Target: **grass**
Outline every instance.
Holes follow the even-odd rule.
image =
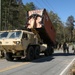
[[[69,71],[69,74],[67,75],[75,75],[75,61]]]

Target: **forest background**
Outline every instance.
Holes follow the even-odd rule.
[[[3,30],[4,30],[19,29],[24,28],[26,24],[27,15],[26,17],[27,14],[27,11],[39,9],[41,8],[36,7],[33,2],[27,3],[24,5],[22,1],[23,0],[2,0],[1,3],[1,28],[0,29]],[[52,11],[47,11],[50,18],[55,29],[56,33],[56,41],[59,43],[66,41],[69,42],[75,41],[75,34],[74,23],[75,21],[73,16],[72,15],[68,16],[66,23],[63,23],[57,13],[55,13]]]

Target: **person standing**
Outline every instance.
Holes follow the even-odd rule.
[[[67,47],[67,53],[69,53],[69,45],[70,44],[66,43]]]
[[[61,48],[61,42],[59,45],[59,48]]]
[[[73,53],[75,54],[75,45],[73,43],[72,49],[74,52]]]
[[[66,53],[66,49],[67,45],[65,41],[63,44],[63,52]]]
[[[69,44],[65,42],[63,44],[63,52],[66,53],[66,52],[69,53]]]

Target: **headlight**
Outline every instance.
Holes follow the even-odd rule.
[[[12,41],[16,44],[21,44],[21,42],[19,41]]]

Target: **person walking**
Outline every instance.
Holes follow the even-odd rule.
[[[63,52],[66,53],[66,52],[69,53],[69,44],[65,42],[63,44]]]
[[[58,50],[61,49],[61,43],[59,43],[58,48]]]
[[[67,47],[67,53],[69,53],[69,45],[70,44],[66,43]]]
[[[67,46],[65,41],[63,44],[63,52],[66,53],[66,46]]]
[[[73,45],[72,48],[74,55],[75,53],[75,45]]]

